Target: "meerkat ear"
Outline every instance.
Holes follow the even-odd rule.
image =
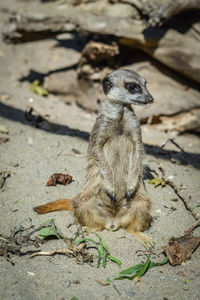
[[[111,88],[112,88],[112,84],[108,77],[105,77],[103,80],[102,84],[104,93],[107,95]]]

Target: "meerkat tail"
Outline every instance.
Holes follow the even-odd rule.
[[[39,214],[45,214],[51,212],[65,210],[69,211],[73,211],[73,207],[70,199],[58,199],[58,200],[51,202],[48,203],[44,205],[35,207],[33,208],[35,212],[37,212]]]

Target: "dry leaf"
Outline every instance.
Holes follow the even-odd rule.
[[[170,238],[167,246],[162,247],[164,251],[168,257],[171,265],[179,265],[183,262],[190,259],[193,252],[200,244],[200,237],[194,237],[190,235],[184,235],[184,236],[177,238],[173,238],[175,237]]]
[[[9,141],[9,138],[5,137],[0,137],[0,144],[1,144],[5,143]]]
[[[155,188],[156,187],[160,185],[162,186],[162,187],[166,185],[164,184],[166,184],[164,180],[160,179],[155,177],[155,178],[148,180],[149,185],[150,184],[154,184]]]
[[[67,185],[72,182],[73,176],[66,174],[58,173],[56,173],[52,175],[48,180],[46,185],[49,186],[56,186],[58,184]]]

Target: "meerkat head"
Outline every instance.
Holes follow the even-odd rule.
[[[137,73],[131,70],[122,69],[118,69],[107,76],[103,79],[103,91],[107,99],[113,101],[111,102],[116,102],[124,104],[130,104],[143,105],[154,102],[152,95],[148,91],[146,87],[146,80],[141,76]]]

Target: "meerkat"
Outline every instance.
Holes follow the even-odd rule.
[[[88,146],[86,180],[81,192],[71,200],[67,199],[60,199],[42,206],[35,207],[34,210],[40,214],[60,210],[73,210],[76,220],[90,232],[100,231],[106,229],[115,231],[119,228],[123,228],[138,238],[141,242],[147,246],[153,246],[153,241],[143,231],[149,228],[151,217],[151,201],[143,187],[142,174],[143,168],[142,164],[144,151],[141,134],[141,130],[139,122],[131,105],[145,105],[153,102],[153,98],[146,88],[146,82],[144,78],[132,70],[118,69],[103,79],[103,94],[99,110],[96,121],[93,127]]]

